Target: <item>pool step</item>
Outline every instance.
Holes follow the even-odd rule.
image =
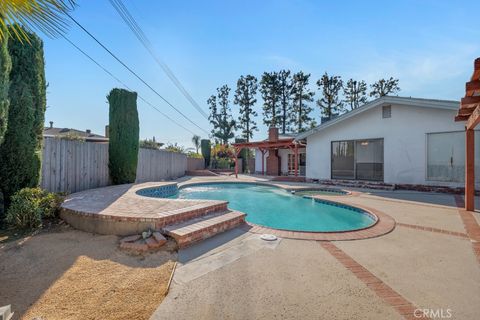
[[[187,207],[172,210],[161,213],[161,217],[156,220],[155,227],[157,229],[163,228],[168,225],[177,224],[207,215],[209,214],[221,212],[228,210],[227,206],[229,202],[225,201],[210,201],[207,203],[202,203],[195,205]]]
[[[211,237],[217,234],[233,228],[245,222],[246,214],[238,211],[232,211],[228,210],[228,211],[213,213],[178,224],[166,226],[163,230],[165,234],[175,239],[180,249],[197,242]]]

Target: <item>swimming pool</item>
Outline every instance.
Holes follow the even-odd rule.
[[[281,188],[262,185],[243,183],[206,183],[182,187],[175,193],[167,198],[182,199],[224,200],[229,202],[228,207],[231,209],[241,211],[247,214],[246,220],[251,223],[275,229],[314,232],[332,232],[356,230],[366,228],[376,223],[376,217],[370,213],[357,208],[332,202],[295,195]],[[142,194],[148,196],[158,196],[150,188],[149,192]]]

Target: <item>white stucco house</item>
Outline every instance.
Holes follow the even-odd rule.
[[[464,182],[465,143],[464,124],[453,121],[459,106],[459,101],[438,100],[386,96],[370,102],[354,110],[337,117],[295,137],[295,141],[306,141],[306,163],[305,178],[316,180],[355,180],[378,181],[391,184],[430,185],[456,187],[462,187]],[[479,136],[475,143],[480,144]],[[480,153],[475,155],[479,159]]]
[[[464,124],[453,121],[459,106],[459,101],[437,100],[386,96],[367,103],[361,107],[322,124],[315,128],[296,136],[296,140],[306,139],[306,178],[322,180],[331,179],[377,181],[392,184],[432,185],[458,187],[463,186],[465,166],[465,143]]]

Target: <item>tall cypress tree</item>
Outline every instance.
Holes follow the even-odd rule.
[[[280,110],[279,123],[281,131],[284,135],[290,129],[291,119],[290,115],[292,111],[291,98],[292,100],[292,81],[291,74],[289,70],[281,70],[278,74],[280,97]]]
[[[0,188],[4,195],[5,202],[8,206],[11,196],[17,191],[25,187],[34,187],[38,185],[40,176],[41,151],[42,133],[44,114],[46,106],[46,90],[44,66],[43,44],[41,39],[34,34],[25,31],[29,37],[29,42],[21,42],[14,38],[9,38],[8,49],[12,62],[12,67],[9,79],[10,84],[9,91],[10,104],[8,114],[8,124],[3,143],[0,147]]]
[[[343,82],[340,76],[329,76],[326,71],[320,80],[317,81],[317,84],[320,90],[322,90],[322,98],[317,101],[317,105],[320,107],[322,115],[329,118],[344,111],[343,106],[343,101],[339,97],[339,93],[343,86]]]
[[[257,79],[251,75],[241,76],[237,83],[237,88],[235,92],[235,96],[234,103],[240,106],[238,122],[238,128],[242,130],[242,136],[248,143],[250,138],[252,138],[254,130],[258,130],[254,118],[257,114],[253,107],[257,100],[255,97],[257,90]]]
[[[227,85],[223,85],[223,86],[217,89],[217,96],[213,95],[206,101],[209,105],[210,111],[209,121],[213,126],[212,132],[212,136],[219,140],[224,144],[228,144],[228,140],[234,137],[234,132],[236,125],[235,121],[232,119],[231,110],[229,104],[229,93],[231,89]]]
[[[10,56],[8,52],[8,36],[6,30],[3,26],[0,26],[2,32],[0,33],[4,34],[4,38],[0,39],[0,145],[2,144],[5,132],[7,127],[9,99],[8,98],[9,82],[9,78],[11,67],[11,60]]]
[[[314,92],[311,91],[308,87],[309,82],[310,74],[305,74],[301,71],[293,75],[292,96],[293,94],[292,103],[293,108],[292,117],[292,122],[294,125],[297,132],[302,132],[310,128],[313,120],[310,116],[312,109],[308,104],[313,101]]]
[[[111,179],[114,184],[118,184],[131,183],[135,182],[137,169],[139,145],[139,123],[137,107],[137,93],[123,89],[113,88],[107,97],[109,104],[109,170]]]
[[[264,117],[263,120],[264,124],[270,127],[275,127],[278,125],[280,112],[280,106],[279,102],[280,98],[280,86],[277,72],[264,72],[261,79],[260,84],[260,91],[264,102],[263,107],[263,113]]]
[[[355,109],[364,104],[368,101],[367,94],[367,86],[366,82],[362,80],[358,81],[351,79],[349,79],[346,84],[343,91],[344,91],[345,100],[350,106],[351,110]]]

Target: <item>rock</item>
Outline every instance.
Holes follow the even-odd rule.
[[[128,242],[134,242],[140,239],[141,237],[141,235],[131,235],[133,236],[128,236],[121,239],[120,241],[121,243]]]
[[[151,237],[149,239],[148,237],[145,241],[147,245],[150,249],[157,248],[161,247],[162,245],[162,244],[156,241],[155,238]]]
[[[156,239],[155,240],[159,243],[160,243],[160,246],[165,244],[167,241],[167,239],[159,232],[153,232],[152,237]]]

